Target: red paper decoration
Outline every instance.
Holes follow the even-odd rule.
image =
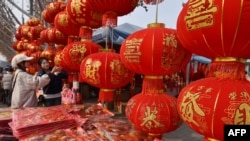
[[[138,31],[130,35],[123,43],[120,50],[121,59],[125,66],[131,70],[140,74],[151,75],[163,75],[170,74],[176,72],[182,68],[186,66],[191,57],[191,53],[187,52],[181,45],[178,41],[176,31],[173,29],[164,28],[164,24],[149,24],[149,28]]]
[[[218,57],[236,57],[249,58],[250,56],[249,52],[250,44],[250,36],[245,36],[250,34],[249,26],[250,22],[249,18],[250,16],[250,1],[223,1],[219,0],[207,1],[200,1],[197,3],[193,0],[189,0],[184,6],[178,18],[177,25],[177,29],[178,37],[183,46],[193,53],[211,58]],[[231,12],[233,8],[234,12]]]

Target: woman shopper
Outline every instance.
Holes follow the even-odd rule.
[[[39,76],[41,76],[45,74],[50,74],[51,77],[50,78],[51,80],[48,85],[44,86],[43,88],[44,104],[46,107],[51,106],[60,105],[61,103],[61,93],[63,85],[63,80],[68,78],[68,73],[63,71],[62,71],[61,67],[55,66],[51,69],[48,59],[45,57],[40,57],[38,60],[38,64],[41,68],[41,70],[36,74]]]
[[[29,63],[29,61],[33,59],[33,57],[29,57],[24,54],[18,54],[14,56],[11,62],[11,64],[15,71],[14,74],[12,85],[13,90],[11,102],[11,108],[15,108],[32,107],[36,107],[38,103],[36,93],[35,93],[37,89],[46,85],[49,83],[50,79],[49,75],[46,74],[41,76],[32,75],[26,72],[26,68],[28,67]]]
[[[2,86],[4,90],[4,99],[5,105],[6,103],[9,107],[10,106],[12,93],[12,83],[13,75],[13,71],[12,67],[9,67],[5,69],[6,73],[3,74],[2,83],[1,81],[2,85]]]

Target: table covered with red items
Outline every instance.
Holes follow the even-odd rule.
[[[119,119],[115,118],[113,113],[106,109],[102,105],[94,104],[86,104],[82,105],[64,105],[48,107],[38,107],[34,108],[14,109],[16,110],[10,109],[0,110],[0,124],[5,126],[0,126],[0,140],[5,139],[11,140],[28,141],[138,141],[142,140],[147,141],[153,140],[148,137],[147,134],[140,131],[135,130],[131,125],[126,119]],[[4,131],[8,133],[1,132],[1,128],[9,129]]]

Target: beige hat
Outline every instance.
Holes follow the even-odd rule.
[[[11,62],[11,66],[14,68],[18,67],[17,66],[17,64],[21,63],[20,62],[32,60],[33,58],[34,57],[29,57],[24,54],[18,54],[14,56]]]

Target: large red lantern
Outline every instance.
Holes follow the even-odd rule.
[[[74,42],[70,44],[69,44],[64,48],[62,53],[64,54],[63,57],[64,57],[63,59],[67,67],[70,67],[73,72],[79,72],[81,63],[84,58],[89,55],[93,53],[99,52],[99,51],[102,47],[99,45],[88,40],[83,40],[79,42]]]
[[[49,44],[45,50],[43,51],[42,52],[40,56],[42,57],[46,57],[49,61],[50,66],[54,66],[54,58],[56,53],[55,48],[53,44]]]
[[[177,103],[176,98],[172,96],[165,93],[163,81],[163,77],[161,76],[145,76],[143,82],[142,88],[142,92],[134,96],[129,100],[127,105],[126,108],[126,115],[130,121],[131,121],[135,128],[146,132],[150,135],[149,136],[157,137],[161,138],[164,133],[169,132],[170,132],[176,129],[180,126],[182,122],[178,114],[177,109]]]
[[[130,35],[123,43],[120,50],[121,59],[125,66],[132,70],[132,71],[136,72],[140,74],[151,75],[164,75],[173,73],[177,71],[186,66],[191,57],[191,53],[187,52],[180,44],[177,37],[176,30],[172,29],[164,28],[164,24],[156,23],[149,25],[149,28],[138,31]]]
[[[250,118],[249,114],[250,104],[250,83],[246,80],[244,71],[245,67],[245,63],[240,60],[231,58],[224,59],[216,58],[212,63],[208,78],[203,79],[195,81],[182,89],[178,98],[178,111],[181,117],[186,124],[191,128],[199,133],[204,135],[206,141],[213,140],[223,140],[224,132],[224,124],[239,125],[250,124]]]
[[[250,36],[248,36],[250,32],[249,28],[250,22],[248,19],[250,16],[250,1],[245,0],[239,1],[223,1],[219,0],[207,1],[200,1],[197,3],[193,0],[189,0],[184,6],[178,18],[177,25],[177,29],[178,37],[185,48],[186,48],[193,53],[211,58],[218,57],[236,57],[249,58],[250,54],[248,52],[250,45]],[[234,12],[231,12],[233,8]]]
[[[140,0],[89,0],[87,4],[89,4],[92,9],[99,12],[103,14],[102,25],[106,25],[117,26],[117,18],[118,16],[122,16],[127,14],[131,12],[135,9],[138,4],[138,1]]]
[[[93,86],[101,88],[99,93],[99,97],[98,101],[103,102],[108,102],[113,101],[114,89],[117,88],[124,86],[130,82],[134,74],[134,73],[129,70],[122,64],[119,54],[112,52],[99,52],[101,53],[96,53],[88,55],[82,62],[80,68],[80,76],[81,74],[83,80]]]

